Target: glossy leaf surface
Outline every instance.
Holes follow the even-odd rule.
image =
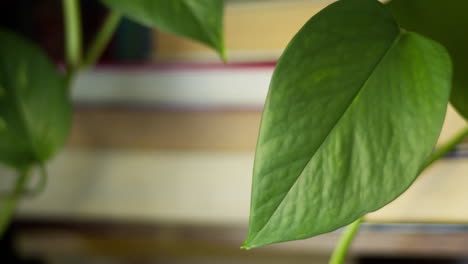
[[[41,162],[50,158],[58,148],[62,146],[68,134],[70,124],[71,108],[65,84],[62,77],[48,58],[40,49],[33,44],[9,31],[0,30],[0,157],[0,161],[14,167],[23,167],[35,162]]]
[[[388,6],[400,24],[404,28],[421,34],[437,41],[446,47],[453,60],[454,68],[454,75],[452,92],[450,100],[452,104],[457,110],[461,114],[468,120],[468,19],[468,1],[461,1],[453,0],[449,1],[433,0],[394,0],[389,2]]]
[[[450,92],[451,68],[450,58],[442,46],[421,36],[401,30],[389,11],[376,0],[341,0],[329,6],[313,17],[297,34],[289,44],[279,61],[272,78],[262,120],[255,158],[251,203],[249,234],[243,248],[251,248],[282,241],[302,239],[331,231],[348,224],[369,212],[375,211],[393,200],[411,185],[434,147],[442,126]]]
[[[126,16],[138,22],[148,26],[156,27],[162,30],[190,38],[205,44],[217,50],[221,57],[224,58],[225,54],[223,36],[223,16],[224,0],[101,0],[109,7],[115,9],[121,12]]]

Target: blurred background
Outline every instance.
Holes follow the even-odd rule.
[[[247,233],[253,157],[263,104],[276,61],[291,38],[310,17],[332,1],[328,0],[301,1],[247,0],[227,1],[225,13],[225,34],[229,63],[223,64],[212,50],[188,40],[140,26],[124,19],[96,69],[80,74],[73,87],[74,117],[72,131],[66,148],[48,165],[49,177],[47,188],[41,195],[22,201],[14,222],[0,243],[1,263],[94,263],[98,264],[145,263],[325,263],[339,236],[340,231],[301,241],[285,243],[248,251],[238,249]],[[390,205],[369,216],[353,246],[349,263],[468,263],[468,146],[465,142],[447,157],[425,172],[407,192]],[[38,43],[59,64],[63,63],[63,30],[61,0],[16,0],[3,2],[0,11],[0,26],[13,29]],[[89,43],[107,12],[96,0],[82,0],[85,43]],[[450,108],[441,138],[441,143],[461,129],[466,123]],[[15,174],[2,166],[0,173],[2,189],[7,189]]]

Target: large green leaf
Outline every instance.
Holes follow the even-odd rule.
[[[223,16],[224,0],[103,0],[101,1],[109,7],[118,10],[128,17],[138,22],[148,26],[153,26],[166,31],[190,38],[205,44],[217,50],[221,57],[225,60],[225,53],[223,37]]]
[[[63,79],[55,67],[41,50],[28,41],[8,31],[0,29],[0,157],[0,161],[14,167],[23,167],[35,162],[42,162],[50,158],[58,148],[62,146],[68,134],[70,122],[71,109],[67,90]]]
[[[401,30],[387,9],[376,0],[341,0],[329,6],[313,17],[297,34],[289,44],[279,61],[273,76],[263,115],[255,159],[251,204],[249,234],[243,248],[251,248],[282,241],[302,239],[331,231],[348,224],[369,212],[375,211],[396,198],[414,181],[431,152],[439,135],[448,102],[451,83],[451,64],[449,56],[442,46],[419,35]]]
[[[452,94],[450,100],[452,104],[457,110],[462,115],[468,120],[468,22],[468,1],[462,0],[452,0],[448,1],[438,0],[393,0],[388,5],[400,24],[406,29],[420,33],[439,42],[445,46],[453,59],[454,69]]]

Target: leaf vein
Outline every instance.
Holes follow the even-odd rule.
[[[329,137],[334,131],[337,126],[342,119],[351,108],[351,106],[355,104],[359,97],[362,92],[372,76],[381,63],[389,53],[397,44],[405,32],[400,29],[400,31],[391,44],[374,66],[356,94],[352,98],[343,113],[336,121],[331,128],[329,132],[321,143],[312,155],[307,163],[298,175],[298,176],[287,192],[284,197],[281,201],[276,207],[271,215],[267,221],[259,231],[255,234],[253,238],[247,241],[254,241],[257,236],[262,232],[278,212],[279,207],[282,205],[288,196],[295,187],[297,183],[303,174],[305,170],[309,165],[315,155],[322,147]]]

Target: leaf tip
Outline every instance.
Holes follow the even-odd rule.
[[[249,244],[245,243],[239,248],[245,250],[249,250],[253,247],[251,247],[247,245]]]
[[[218,55],[219,53],[220,58],[225,65],[228,61],[226,48],[224,44],[221,44],[221,45],[218,50]]]
[[[248,237],[240,248],[245,250],[249,250],[254,248],[258,246],[256,245],[252,245],[251,241]]]

